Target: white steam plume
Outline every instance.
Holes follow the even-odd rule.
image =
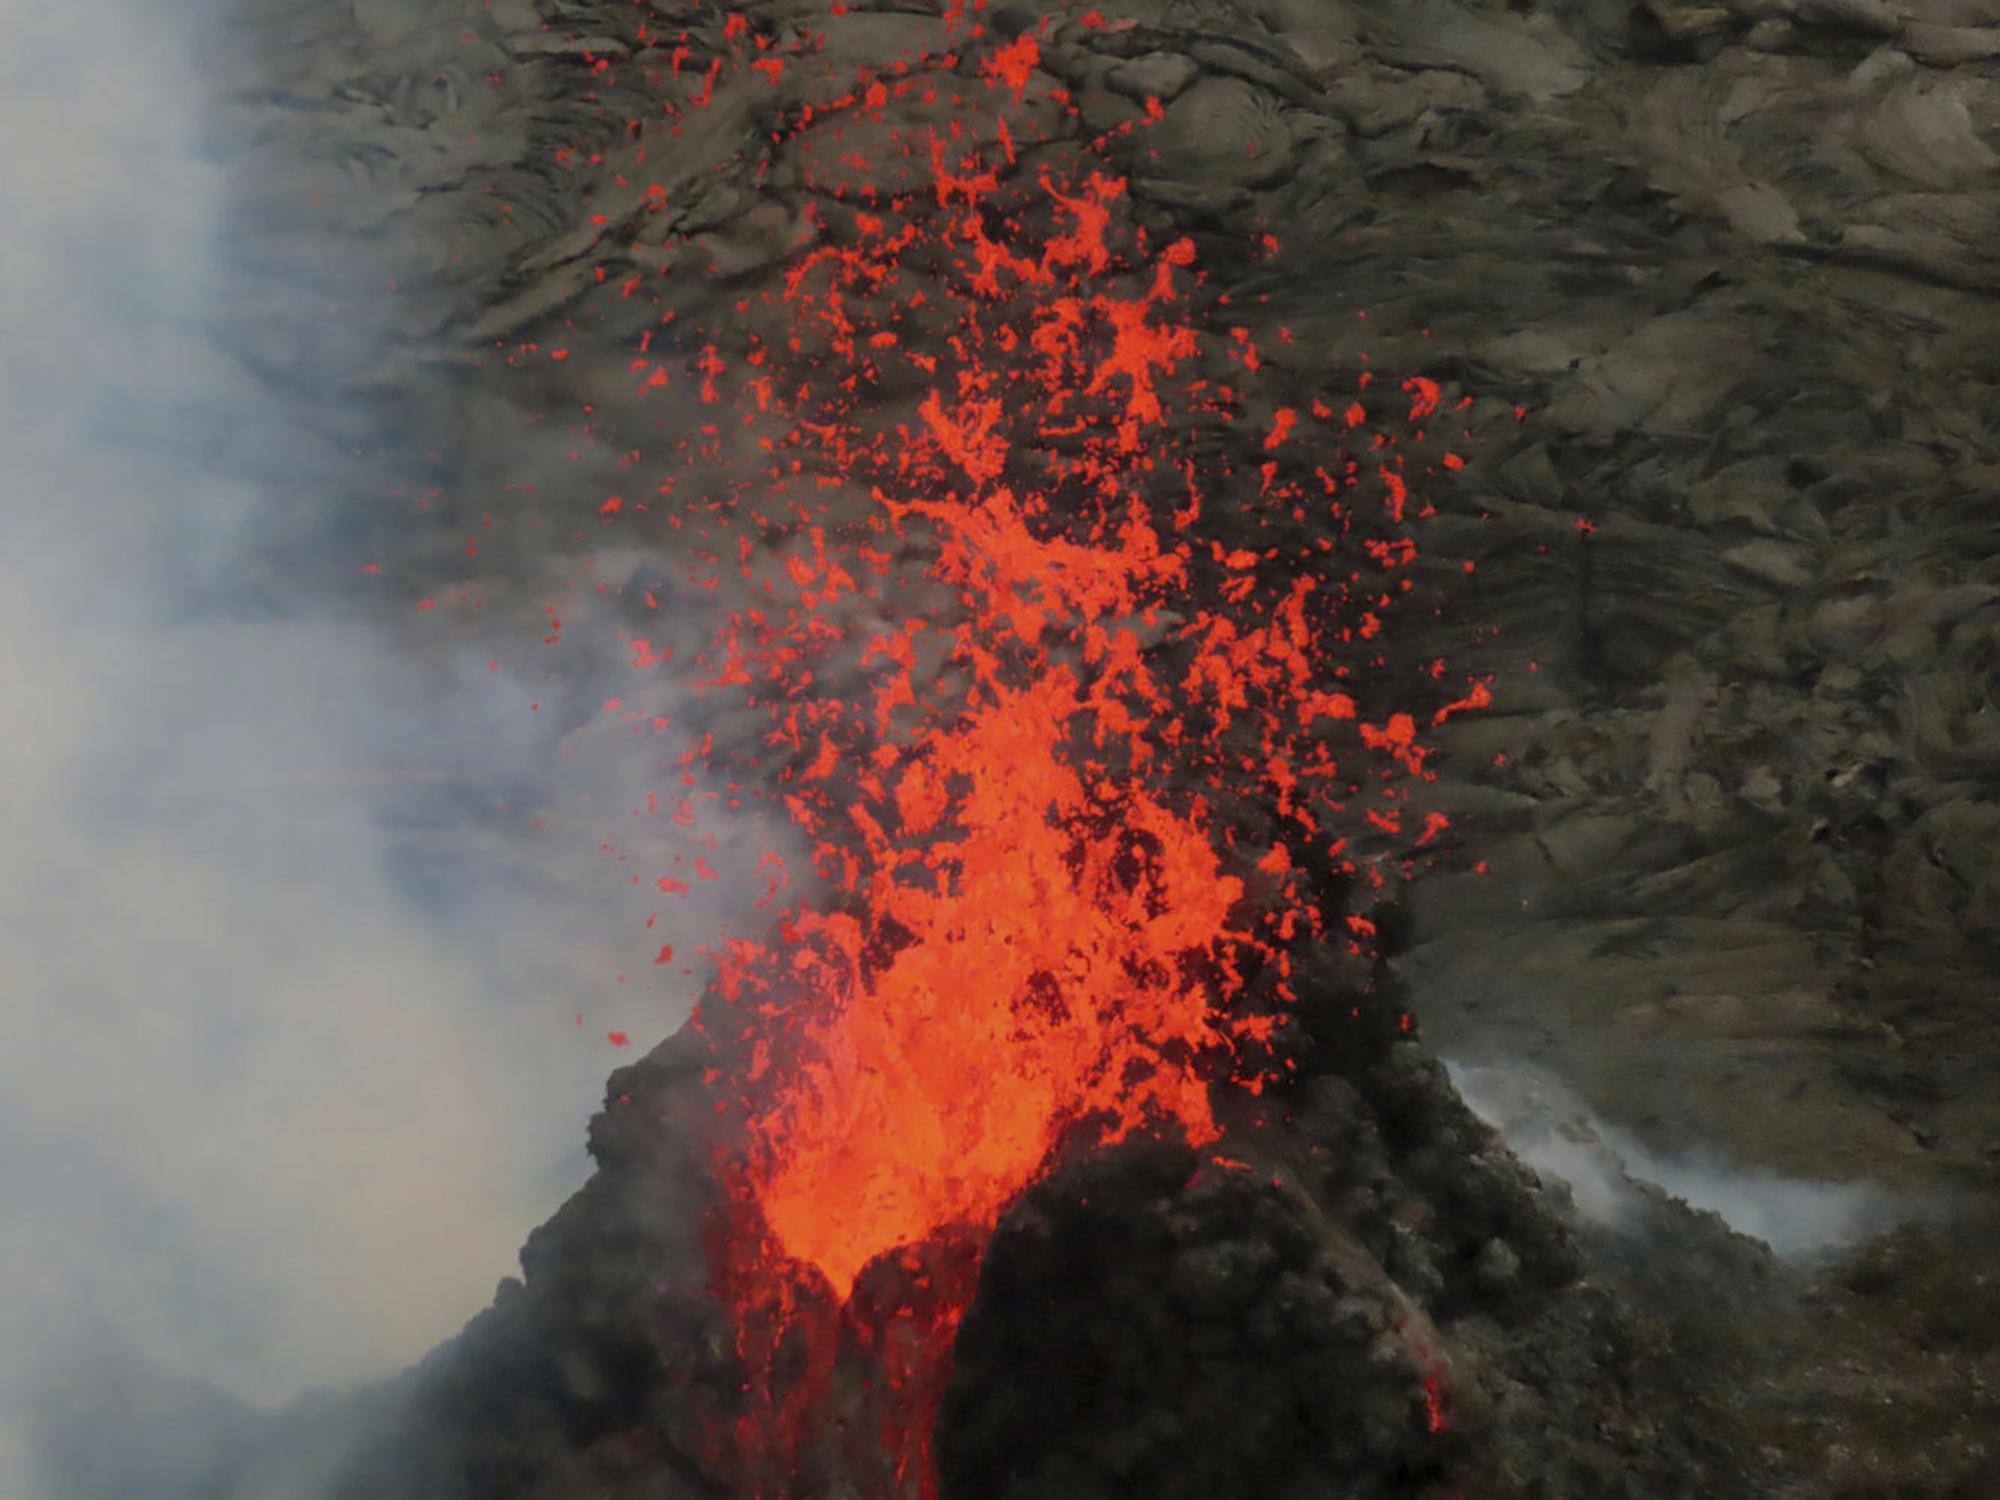
[[[1917,1209],[1868,1184],[1804,1181],[1724,1162],[1716,1153],[1691,1151],[1669,1159],[1651,1152],[1628,1133],[1593,1115],[1570,1090],[1542,1069],[1521,1060],[1494,1059],[1473,1065],[1442,1059],[1453,1084],[1471,1111],[1499,1132],[1515,1155],[1539,1174],[1566,1182],[1581,1215],[1616,1228],[1634,1219],[1637,1200],[1631,1178],[1651,1183],[1694,1207],[1715,1213],[1737,1233],[1763,1241],[1779,1257],[1805,1257],[1831,1252],[1914,1214]]]
[[[53,1481],[35,1468],[35,1419],[50,1371],[79,1358],[153,1365],[267,1406],[304,1390],[390,1373],[456,1330],[514,1267],[521,1239],[583,1179],[583,1127],[608,1071],[676,1028],[704,977],[650,966],[657,945],[713,942],[721,904],[674,904],[598,850],[648,788],[619,725],[599,722],[574,735],[559,766],[534,742],[533,683],[487,668],[483,653],[414,655],[381,623],[269,612],[289,580],[256,575],[245,538],[272,503],[334,510],[344,476],[289,403],[236,365],[218,331],[231,286],[217,249],[226,175],[194,147],[202,74],[198,6],[0,0],[0,816],[0,1382],[0,1496],[36,1500]],[[512,789],[553,812],[547,829],[528,835],[491,807]],[[222,447],[287,480],[285,495],[212,461]]]

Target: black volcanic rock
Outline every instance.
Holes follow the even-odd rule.
[[[951,1500],[1085,1500],[1139,1493],[1167,1500],[1378,1495],[1444,1474],[1454,1446],[1429,1431],[1413,1307],[1358,1244],[1247,1168],[1219,1167],[1196,1152],[1145,1145],[1107,1152],[1036,1185],[993,1237],[977,1299],[956,1343],[956,1376],[938,1432],[942,1489]]]

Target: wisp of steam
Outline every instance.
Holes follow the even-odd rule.
[[[1805,1258],[1833,1252],[1869,1234],[1888,1229],[1911,1210],[1880,1189],[1866,1184],[1805,1181],[1728,1164],[1712,1153],[1664,1157],[1648,1150],[1629,1133],[1592,1114],[1556,1077],[1526,1061],[1498,1059],[1474,1065],[1443,1058],[1451,1082],[1472,1111],[1499,1132],[1515,1155],[1545,1178],[1555,1178],[1569,1187],[1579,1214],[1613,1228],[1629,1220],[1636,1203],[1633,1180],[1650,1183],[1693,1207],[1714,1213],[1738,1233],[1764,1242],[1780,1257]]]

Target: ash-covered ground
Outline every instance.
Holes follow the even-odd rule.
[[[1051,163],[1129,122],[1113,147],[1135,223],[1185,233],[1266,365],[1235,435],[1246,474],[1279,401],[1349,400],[1358,369],[1437,380],[1460,471],[1432,486],[1416,576],[1443,597],[1385,634],[1386,682],[1436,660],[1493,677],[1493,704],[1437,728],[1426,799],[1451,820],[1438,867],[1371,911],[1385,942],[1379,966],[1303,968],[1298,1080],[1228,1107],[1214,1155],[1137,1144],[1073,1162],[1023,1196],[987,1246],[935,1437],[945,1497],[1957,1497],[2000,1495],[2000,1295],[1987,1248],[2000,1217],[2000,1087],[1994,1081],[2000,743],[1992,676],[1999,644],[2000,6],[1984,0],[1129,3],[1102,11],[997,9],[968,54],[1037,34]],[[658,334],[675,385],[636,406],[632,346],[661,319],[773,338],[760,302],[843,169],[857,191],[898,118],[850,127],[851,160],[805,173],[766,139],[802,75],[728,74],[694,110],[728,13],[611,2],[245,3],[216,31],[212,152],[230,170],[231,340],[271,398],[369,451],[337,518],[381,571],[323,567],[331,506],[271,510],[249,532],[304,605],[394,627],[410,658],[448,663],[461,642],[571,636],[541,712],[566,733],[595,719],[614,663],[590,659],[593,621],[669,617],[699,636],[707,603],[670,594],[682,557],[617,546],[550,496],[621,494],[634,449],[700,425],[698,347]],[[37,1463],[52,1495],[729,1496],[698,1429],[731,1399],[730,1330],[702,1286],[704,1062],[685,1033],[613,1076],[590,1137],[596,1172],[522,1251],[523,1271],[460,1336],[390,1383],[259,1413],[204,1391],[104,1375],[46,1387]],[[794,1481],[795,1500],[904,1494],[857,1434],[880,1420],[881,1351],[844,1344]],[[826,36],[824,58],[855,69],[945,48],[934,9],[742,6],[754,37]],[[417,605],[475,589],[492,603],[473,631],[418,628]],[[543,599],[572,575],[602,580],[553,628]],[[340,316],[302,313],[302,281],[340,300]]]

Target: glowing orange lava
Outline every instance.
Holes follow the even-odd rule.
[[[1055,671],[1018,693],[1000,689],[896,785],[906,832],[931,832],[942,778],[957,770],[967,783],[952,809],[963,830],[925,851],[926,881],[906,883],[889,874],[897,857],[879,830],[868,842],[878,876],[869,889],[874,913],[912,934],[880,974],[866,981],[858,968],[859,929],[845,929],[845,964],[812,966],[813,991],[827,1018],[809,1025],[810,1044],[777,1110],[752,1122],[760,1164],[757,1189],[766,1221],[790,1256],[818,1268],[843,1297],[867,1261],[954,1222],[990,1227],[1005,1204],[1039,1173],[1060,1130],[1085,1116],[1104,1115],[1113,1140],[1147,1124],[1175,1121],[1198,1143],[1216,1136],[1198,1060],[1215,1044],[1208,987],[1181,974],[1179,958],[1217,943],[1242,887],[1222,874],[1206,836],[1132,787],[1109,810],[1127,830],[1150,835],[1160,852],[1127,880],[1114,868],[1124,852],[1116,839],[1086,836],[1100,797],[1054,749],[1047,729],[1082,712],[1075,679]]]
[[[770,139],[811,171],[859,154],[835,143],[839,121],[951,97],[949,126],[894,131],[882,186],[822,212],[782,278],[787,348],[749,339],[736,402],[770,460],[757,508],[710,496],[677,512],[751,575],[752,536],[782,530],[792,544],[760,607],[735,613],[703,659],[705,691],[747,688],[768,717],[762,771],[841,899],[782,913],[776,943],[731,940],[714,1001],[694,1022],[716,1039],[718,1107],[740,1123],[741,1145],[723,1165],[736,1216],[717,1253],[716,1287],[739,1311],[748,1405],[735,1433],[746,1488],[772,1494],[836,1359],[841,1315],[881,1362],[904,1416],[883,1419],[899,1482],[928,1494],[928,1428],[977,1255],[923,1271],[942,1243],[975,1245],[1063,1146],[1159,1129],[1213,1142],[1212,1085],[1260,1087],[1299,940],[1365,945],[1370,924],[1321,910],[1307,888],[1330,870],[1373,883],[1448,826],[1437,813],[1405,832],[1395,774],[1428,777],[1415,716],[1364,720],[1357,671],[1379,663],[1382,619],[1411,588],[1413,497],[1394,438],[1376,437],[1363,473],[1361,428],[1384,409],[1361,371],[1354,400],[1287,404],[1237,446],[1243,475],[1183,438],[1233,424],[1241,397],[1275,372],[1243,328],[1204,335],[1228,309],[1185,304],[1204,279],[1190,237],[1150,246],[1114,172],[1016,169],[1038,132],[1029,107],[1068,95],[1040,88],[1035,33],[996,49],[973,25],[955,52],[884,64],[838,97],[795,112]],[[691,103],[698,108],[747,65],[767,88],[814,65],[811,48],[753,58],[738,25]],[[1243,850],[1212,801],[1251,792],[1278,811],[1285,839]],[[798,493],[814,476],[873,495],[866,524],[835,525]],[[711,344],[702,353],[703,401],[720,405],[731,363]],[[892,424],[871,403],[916,377],[921,393]],[[1438,386],[1410,381],[1412,424],[1436,412]],[[744,777],[746,768],[707,741],[687,758]],[[620,502],[591,503],[605,526],[647,524]],[[907,1297],[876,1289],[871,1265],[910,1279]],[[669,657],[635,637],[634,667],[655,670]],[[1431,720],[1485,703],[1474,682]],[[1263,1001],[1248,1004],[1244,964],[1266,975]]]

